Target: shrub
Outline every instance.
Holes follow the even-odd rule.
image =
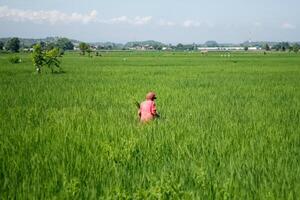
[[[13,56],[9,58],[9,62],[13,64],[16,64],[21,63],[22,60],[21,59],[19,56]]]

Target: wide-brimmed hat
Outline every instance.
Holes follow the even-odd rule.
[[[152,100],[156,99],[156,94],[153,92],[149,92],[148,94],[147,92],[146,99],[148,100]]]

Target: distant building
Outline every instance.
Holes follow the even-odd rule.
[[[138,50],[143,51],[147,49],[143,46],[134,46],[136,47],[131,47],[128,49],[133,50]]]
[[[200,51],[244,51],[244,47],[237,46],[235,47],[198,47],[197,49]],[[249,47],[248,50],[253,50],[251,51],[259,50],[262,48],[256,47]]]
[[[143,45],[132,47],[130,47],[129,50],[136,50],[141,51],[150,50],[154,50],[154,47],[150,45],[146,44],[147,45]]]
[[[33,52],[33,48],[24,48],[23,51],[26,52]]]
[[[206,51],[219,51],[220,50],[219,47],[198,47],[198,50],[205,52]]]
[[[164,47],[166,46],[162,47],[163,52],[164,51],[169,51],[173,49],[170,47]]]
[[[96,51],[97,50],[97,46],[95,46],[91,45],[90,48],[92,51]]]
[[[263,48],[257,47],[249,47],[248,50],[252,51],[261,50]]]

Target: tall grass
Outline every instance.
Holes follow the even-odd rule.
[[[176,199],[300,199],[300,56],[295,54],[278,54],[236,53],[226,58],[217,53],[202,55],[198,53],[122,52],[116,53],[103,53],[102,57],[89,58],[70,53],[65,55],[62,61],[65,74],[35,74],[29,54],[20,55],[23,63],[16,65],[8,63],[8,55],[0,55],[0,199]],[[158,94],[157,105],[162,117],[149,125],[140,125],[137,120],[137,112],[134,101],[143,99],[146,92],[153,90]]]

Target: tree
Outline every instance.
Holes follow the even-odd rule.
[[[246,51],[250,50],[249,49],[248,46],[245,46],[244,49]]]
[[[112,50],[113,48],[114,47],[110,44],[106,47],[108,50]],[[90,48],[89,47],[89,49],[90,49]]]
[[[8,50],[14,52],[18,52],[20,48],[20,40],[16,37],[13,38],[7,41],[6,45],[5,46],[6,50]]]
[[[153,47],[156,51],[157,50],[161,51],[163,47],[161,44],[157,43],[155,43],[154,45],[153,43]]]
[[[281,45],[286,49],[284,50],[290,49],[290,44],[288,42],[285,42]]]
[[[56,43],[58,48],[59,48],[65,51],[66,50],[72,50],[74,49],[74,45],[73,44],[69,39],[65,38],[61,38],[59,39],[58,39]]]
[[[296,43],[293,45],[293,50],[296,54],[299,50],[300,48],[300,45]]]
[[[280,44],[279,42],[280,49],[281,51],[285,51],[290,48],[290,46],[288,42],[281,42]]]
[[[37,45],[33,46],[33,54],[32,54],[34,66],[36,67],[36,71],[39,73],[41,73],[41,69],[45,60],[44,61],[44,57],[41,45],[39,44],[35,44]]]
[[[282,50],[280,51],[285,51],[289,49],[290,49],[290,44],[287,42],[282,42],[278,43],[271,48],[276,49],[276,51]]]
[[[85,56],[85,52],[90,48],[89,45],[83,42],[82,41],[79,45],[79,48],[83,56],[84,54]]]
[[[35,66],[38,73],[41,73],[41,70],[44,65],[45,65],[50,69],[51,69],[52,74],[55,70],[55,67],[59,69],[59,71],[61,70],[60,67],[60,62],[57,58],[61,57],[60,50],[59,48],[54,48],[51,50],[43,50],[41,45],[40,44],[36,44],[33,48],[33,54],[32,54],[34,66]]]
[[[43,50],[46,49],[46,43],[42,41],[39,43],[41,46],[41,47]]]
[[[3,50],[4,44],[1,40],[0,43],[0,51]]]
[[[270,46],[266,43],[263,48],[267,51],[270,51]]]
[[[93,57],[91,55],[92,50],[93,49],[89,48],[85,51],[87,51],[89,57]]]
[[[205,46],[210,47],[218,47],[219,46],[217,42],[215,41],[207,41],[206,43],[205,41]]]
[[[55,70],[55,67],[58,68],[59,71],[61,71],[60,64],[60,60],[59,62],[58,58],[61,57],[60,50],[58,48],[54,48],[51,50],[46,51],[44,57],[45,65],[50,69],[51,69],[52,74]]]
[[[192,44],[186,44],[188,45],[184,45],[184,49],[187,50],[191,51],[194,50],[194,45]]]
[[[55,43],[51,42],[49,43],[47,43],[46,48],[46,50],[51,50],[57,47],[57,45]]]
[[[274,50],[278,51],[280,50],[280,45],[279,44],[275,44],[277,45],[272,46],[272,49],[276,49]]]
[[[179,43],[178,45],[177,43],[176,50],[183,50],[184,46],[183,44]]]
[[[101,45],[98,45],[97,48],[97,50],[101,50],[105,49],[105,46]]]

